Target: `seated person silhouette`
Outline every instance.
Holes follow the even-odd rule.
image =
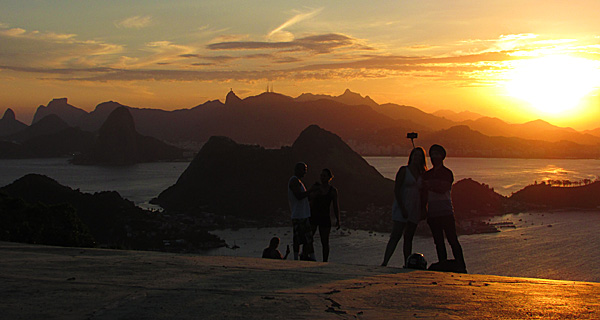
[[[275,259],[287,259],[288,256],[290,252],[289,244],[287,247],[285,256],[282,256],[281,252],[277,249],[280,243],[280,239],[277,237],[273,237],[270,241],[269,247],[268,247],[263,250],[262,258]]]

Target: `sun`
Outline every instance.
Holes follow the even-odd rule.
[[[600,78],[599,63],[595,61],[566,55],[555,55],[532,59],[516,61],[513,65],[513,69],[508,72],[508,81],[505,86],[507,91],[510,96],[523,100],[542,113],[557,115],[570,110],[577,106],[580,100],[600,85]]]

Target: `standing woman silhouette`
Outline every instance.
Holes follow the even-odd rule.
[[[340,215],[338,199],[338,190],[333,186],[330,183],[333,177],[332,172],[326,168],[322,170],[320,177],[320,183],[318,183],[313,187],[316,191],[311,196],[311,216],[310,218],[313,237],[318,229],[321,240],[323,256],[323,261],[327,263],[330,250],[329,241],[329,237],[331,229],[331,219],[330,214],[332,205],[333,203],[333,211],[336,218],[336,226],[338,230],[340,227]]]
[[[426,163],[426,158],[424,149],[420,147],[416,147],[411,152],[406,166],[400,167],[396,175],[394,193],[394,201],[392,209],[393,229],[387,245],[382,266],[386,266],[395,250],[400,239],[404,234],[404,240],[403,251],[405,264],[407,259],[412,252],[412,241],[419,221],[425,220],[425,205],[422,203],[424,199],[422,196],[422,182],[421,175],[427,170]]]

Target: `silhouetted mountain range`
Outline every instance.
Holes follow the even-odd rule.
[[[306,93],[294,98],[271,92],[240,99],[232,90],[228,93],[225,102],[210,101],[192,108],[170,111],[128,107],[112,101],[101,103],[90,114],[69,104],[65,98],[52,100],[47,107],[39,106],[34,123],[40,122],[43,115],[56,114],[70,126],[75,126],[85,131],[96,132],[111,112],[120,107],[125,107],[131,112],[137,131],[141,134],[177,145],[202,145],[212,136],[226,136],[240,143],[261,145],[272,149],[291,144],[301,131],[309,125],[314,124],[336,133],[356,151],[364,155],[407,155],[412,146],[405,138],[407,132],[419,132],[417,144],[426,146],[438,142],[424,139],[428,137],[436,138],[441,136],[461,148],[456,152],[451,151],[451,156],[518,157],[536,157],[595,158],[600,157],[600,134],[595,131],[578,132],[570,128],[557,127],[540,120],[519,124],[510,124],[496,118],[482,117],[471,119],[478,114],[442,112],[430,114],[413,107],[393,104],[378,104],[368,97],[346,90],[341,96],[315,95]],[[7,137],[3,140],[13,141],[16,137],[23,141],[25,133],[17,133],[16,136]],[[498,141],[505,144],[498,146],[482,143],[483,139],[489,142]],[[453,133],[466,132],[466,136],[447,136]],[[552,148],[568,146],[568,151]],[[453,120],[461,117],[468,119],[458,122]],[[516,140],[498,140],[499,136]],[[471,131],[464,130],[462,126],[467,126]],[[0,133],[4,129],[0,122]]]
[[[468,120],[475,120],[485,116],[483,116],[483,115],[473,112],[468,111],[456,112],[449,110],[439,110],[432,113],[432,114],[439,117],[442,117],[455,122],[460,122]]]
[[[36,158],[61,157],[71,155],[88,150],[94,140],[93,134],[74,127],[69,127],[58,115],[51,114],[46,117],[14,134],[7,136],[5,141],[0,144],[0,158]]]
[[[548,142],[571,141],[579,144],[592,145],[597,145],[600,141],[599,137],[586,133],[581,133],[571,128],[558,127],[540,119],[520,124],[509,124],[497,118],[482,117],[478,119],[463,121],[462,124],[482,133],[489,136],[515,137],[524,139],[550,141]]]
[[[62,98],[58,99],[54,99],[46,106],[40,105],[36,111],[33,119],[32,124],[36,123],[47,116],[53,114],[57,115],[67,123],[72,126],[76,125],[81,117],[87,114],[85,110],[78,108],[68,104],[67,98]]]

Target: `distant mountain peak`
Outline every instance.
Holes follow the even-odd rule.
[[[68,103],[68,98],[55,98],[49,102],[47,106],[40,105],[36,111],[32,123],[34,123],[40,120],[46,116],[50,114],[56,114],[67,123],[72,126],[76,126],[78,122],[81,117],[88,113],[82,109],[73,106]]]
[[[68,104],[68,99],[66,98],[55,98],[51,100],[51,101],[48,105],[49,108],[51,105],[62,104]]]
[[[229,93],[227,94],[225,104],[228,105],[236,104],[241,102],[243,100],[236,95],[232,89],[231,89]]]
[[[350,98],[363,99],[363,97],[361,95],[361,94],[354,92],[349,89],[346,89],[343,94],[338,97],[341,98]]]
[[[100,134],[105,133],[112,131],[116,129],[122,130],[129,134],[136,133],[135,125],[133,117],[127,107],[121,106],[112,111],[103,125],[100,130]]]
[[[537,120],[533,120],[525,123],[523,124],[536,124],[540,125],[538,124],[545,125],[551,125],[550,123],[544,120],[540,119],[535,119]]]
[[[14,111],[12,109],[8,108],[5,112],[3,116],[2,120],[8,121],[12,121],[17,119],[16,118]]]

